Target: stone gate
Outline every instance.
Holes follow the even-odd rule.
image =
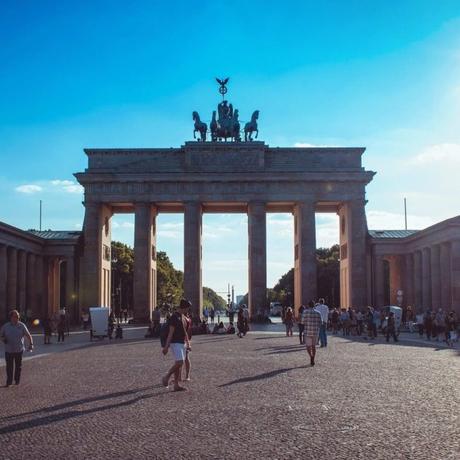
[[[101,305],[110,306],[111,298],[110,248],[111,238],[111,217],[116,213],[135,213],[134,248],[135,259],[134,278],[134,315],[137,320],[147,320],[156,304],[156,215],[163,212],[184,212],[184,294],[192,303],[195,316],[202,312],[202,214],[209,212],[243,212],[248,214],[249,308],[251,319],[268,317],[266,294],[266,213],[271,212],[290,212],[294,214],[295,280],[294,292],[296,308],[316,297],[316,259],[315,212],[337,213],[340,218],[340,261],[341,307],[362,307],[368,304],[371,295],[366,240],[368,234],[365,210],[365,188],[376,173],[363,169],[361,158],[365,148],[272,148],[262,142],[188,142],[180,148],[158,149],[84,149],[88,159],[88,169],[74,175],[84,188],[85,217],[83,230],[84,248],[80,273],[80,306]]]

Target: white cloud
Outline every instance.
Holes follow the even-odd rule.
[[[367,211],[367,218],[369,229],[384,230],[391,230],[404,229],[405,222],[404,221],[404,213],[399,214],[385,211]],[[415,215],[408,215],[408,229],[422,229],[434,224],[437,221],[431,217]]]
[[[409,164],[416,166],[424,166],[436,163],[444,168],[450,166],[448,165],[456,166],[460,165],[460,144],[450,143],[442,143],[440,144],[432,145],[426,148],[420,153],[409,159]]]
[[[134,224],[133,222],[123,221],[125,222],[121,222],[120,225],[122,228],[133,229],[134,229]]]
[[[52,179],[51,184],[57,186],[63,185],[61,186],[73,185],[74,183],[73,181],[67,180],[61,180],[55,179],[57,180],[53,180]]]
[[[79,193],[77,194],[83,193],[84,189],[82,186],[70,180],[64,180],[54,179],[56,180],[51,180],[50,183],[54,186],[67,193]]]
[[[230,234],[235,232],[234,228],[230,226],[224,225],[215,225],[203,224],[203,238],[217,239],[219,238],[226,237]]]
[[[32,184],[24,184],[26,185],[22,185],[15,188],[16,191],[21,193],[32,194],[39,192],[40,192],[44,189],[41,186]]]
[[[81,185],[77,184],[72,184],[74,185],[68,185],[63,187],[64,191],[68,192],[69,193],[83,193],[84,189]]]
[[[157,236],[170,239],[175,239],[179,240],[183,238],[183,223],[163,223],[157,226]]]

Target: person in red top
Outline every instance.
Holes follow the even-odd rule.
[[[189,301],[182,299],[177,311],[172,315],[169,321],[169,331],[163,351],[163,354],[166,355],[170,348],[174,356],[174,364],[162,379],[162,384],[167,387],[171,376],[174,376],[174,391],[183,391],[187,389],[179,384],[183,365],[186,358],[186,352],[191,350],[189,339],[186,328],[187,328],[187,322],[185,314],[191,305]]]

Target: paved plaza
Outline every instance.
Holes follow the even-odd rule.
[[[298,345],[298,338],[285,338],[276,325],[270,330],[254,331],[241,340],[235,336],[195,336],[192,343],[192,381],[187,384],[189,391],[177,393],[159,386],[160,377],[171,364],[171,356],[163,357],[158,340],[143,340],[144,329],[129,329],[123,341],[88,343],[87,333],[73,334],[65,345],[52,345],[47,353],[24,361],[23,378],[20,387],[0,388],[0,459],[30,458],[103,459],[171,458],[360,459],[459,459],[460,361],[458,351],[418,341],[415,334],[397,344],[386,344],[381,337],[375,342],[332,337],[327,348],[318,350],[316,367],[308,366],[305,349]],[[43,345],[36,353],[43,353]]]

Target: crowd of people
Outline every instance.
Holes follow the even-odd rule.
[[[375,308],[370,306],[363,310],[352,308],[347,309],[331,308],[324,304],[324,299],[319,299],[314,308],[319,312],[322,318],[322,323],[319,333],[319,339],[323,346],[327,344],[327,330],[336,335],[340,333],[344,336],[362,336],[366,339],[373,340],[377,338],[379,332],[383,334],[388,342],[391,338],[397,342],[400,330],[405,330],[409,332],[414,332],[418,330],[420,336],[426,335],[427,340],[443,341],[452,348],[454,342],[458,342],[458,320],[455,311],[446,312],[440,308],[436,310],[430,309],[416,316],[411,305],[401,310],[401,317],[397,318],[391,307]],[[305,307],[301,306],[296,316],[292,307],[284,308],[282,317],[286,330],[286,336],[292,336],[294,323],[297,322],[300,342],[302,343],[303,331],[302,314]]]
[[[420,336],[426,335],[426,340],[445,341],[450,348],[458,339],[458,321],[455,311],[446,312],[442,309],[430,309],[416,316],[411,306],[401,310],[394,307],[374,308],[369,306],[364,310],[331,308],[326,305],[324,299],[320,298],[317,302],[311,301],[306,305],[302,305],[297,312],[291,307],[283,309],[282,318],[286,331],[286,336],[292,337],[294,324],[298,323],[299,343],[306,346],[311,366],[315,366],[316,346],[327,347],[327,330],[335,336],[340,333],[344,336],[362,336],[370,341],[376,339],[379,331],[383,333],[388,343],[391,337],[396,343],[401,327],[413,333],[417,330]],[[160,337],[163,354],[172,352],[174,364],[162,379],[162,384],[168,386],[172,376],[175,391],[184,391],[185,387],[181,385],[182,380],[189,381],[191,369],[190,356],[192,336],[196,334],[237,334],[239,338],[243,338],[249,330],[249,313],[245,304],[238,309],[236,329],[231,317],[227,327],[221,320],[214,322],[214,309],[207,311],[202,318],[192,318],[191,304],[187,299],[182,299],[178,308],[173,312],[166,315],[165,321],[161,323],[162,314],[159,308],[155,309],[146,337]],[[5,344],[5,353],[7,377],[7,386],[11,385],[14,377],[15,384],[20,383],[22,355],[25,350],[24,337],[29,341],[29,350],[33,350],[33,340],[26,325],[20,321],[20,313],[13,309],[9,315],[10,321],[1,328],[0,336]],[[68,326],[65,310],[60,310],[56,318],[44,318],[41,322],[44,335],[44,344],[49,344],[53,329],[57,332],[58,341],[64,341],[65,333]],[[111,340],[115,330],[115,338],[123,338],[120,319],[111,311],[108,320],[108,335]],[[91,320],[83,316],[84,329]],[[398,309],[402,313],[401,317],[394,315]]]

